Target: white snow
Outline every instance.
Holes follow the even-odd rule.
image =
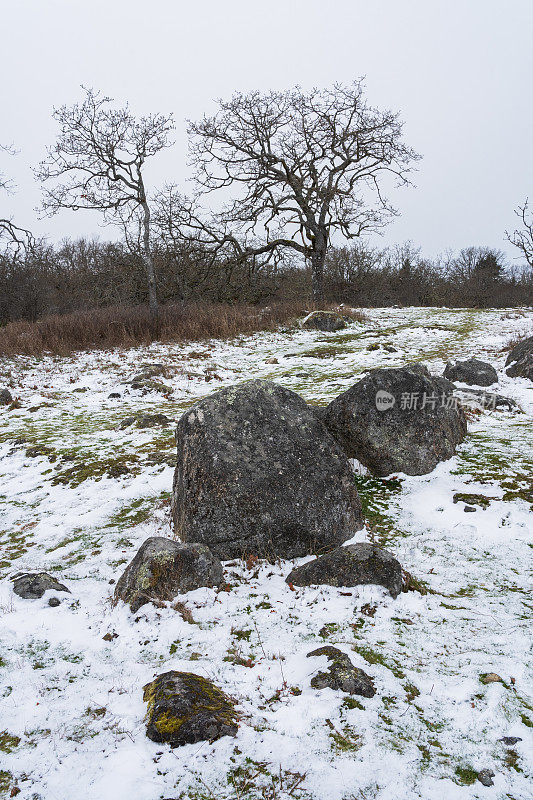
[[[417,309],[371,309],[368,322],[332,334],[299,330],[186,345],[157,345],[125,351],[79,353],[74,357],[0,359],[0,383],[20,399],[20,410],[0,410],[0,570],[0,783],[7,797],[15,784],[22,800],[38,796],[45,800],[156,800],[164,798],[312,798],[316,800],[470,800],[476,798],[527,800],[533,796],[533,675],[531,653],[531,594],[532,512],[523,490],[531,489],[533,457],[533,384],[505,376],[503,348],[510,339],[533,333],[533,311]],[[439,375],[447,359],[472,356],[486,359],[499,370],[498,392],[519,402],[523,413],[487,411],[470,420],[469,435],[455,457],[424,477],[399,476],[401,487],[361,476],[374,515],[353,541],[373,535],[397,556],[404,567],[430,587],[431,593],[408,592],[394,600],[379,587],[341,590],[323,586],[291,590],[283,580],[295,563],[250,565],[234,561],[224,568],[230,591],[199,590],[180,597],[192,613],[196,624],[187,624],[175,610],[147,605],[135,617],[123,606],[112,607],[113,584],[146,537],[171,534],[168,511],[173,467],[154,461],[154,453],[173,453],[172,428],[118,428],[122,419],[135,411],[157,411],[177,419],[193,401],[220,387],[255,376],[278,381],[313,402],[325,403],[356,381],[366,368],[422,360]],[[160,672],[185,669],[210,678],[237,701],[241,720],[237,737],[173,749],[146,739],[142,687]],[[311,689],[310,677],[327,662],[305,655],[325,642],[339,647],[374,679],[378,693],[351,709],[340,691]],[[71,589],[71,595],[49,592],[40,600],[23,600],[12,593],[11,576],[26,570],[48,570]],[[164,363],[172,397],[130,390],[123,382],[149,363]],[[452,497],[458,492],[483,494],[491,499],[489,507],[469,514]],[[464,781],[484,767],[494,770],[494,787]],[[397,351],[367,350],[370,342],[392,343]],[[479,676],[492,671],[504,681],[483,685]],[[123,462],[129,471],[113,479],[107,472]],[[505,735],[522,737],[511,749],[498,740]],[[62,599],[57,609],[47,605],[51,595]],[[21,739],[16,747],[1,732]]]

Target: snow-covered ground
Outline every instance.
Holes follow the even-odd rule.
[[[107,800],[310,798],[314,800],[447,800],[479,798],[529,800],[533,795],[533,677],[531,653],[532,562],[533,384],[503,374],[504,347],[511,338],[533,333],[533,312],[418,309],[381,309],[368,311],[368,321],[332,334],[294,330],[260,334],[227,342],[158,345],[126,351],[84,353],[70,358],[18,358],[0,361],[0,387],[8,385],[21,408],[0,411],[0,797],[18,786],[20,798]],[[486,358],[499,370],[498,392],[518,401],[523,413],[487,411],[473,418],[458,455],[424,477],[399,476],[399,481],[356,476],[367,515],[367,527],[353,539],[358,542],[373,534],[430,592],[401,594],[395,601],[377,586],[345,591],[324,586],[291,590],[283,580],[294,564],[225,565],[230,591],[198,590],[182,597],[195,621],[186,623],[173,609],[144,606],[135,618],[123,605],[112,608],[113,583],[146,537],[169,534],[169,501],[172,478],[173,428],[120,428],[121,421],[134,411],[159,411],[174,419],[195,400],[220,387],[255,376],[277,381],[322,405],[354,382],[366,368],[422,360],[439,375],[448,357]],[[141,687],[160,672],[186,669],[210,678],[237,701],[241,719],[238,737],[173,749],[146,739]],[[305,654],[324,643],[338,646],[373,677],[378,692],[373,699],[347,698],[337,691],[311,689],[310,677],[326,663]],[[49,592],[40,600],[23,600],[13,594],[10,576],[26,570],[47,570],[72,589],[57,608],[48,606]],[[130,389],[125,382],[145,364],[166,364],[165,382],[172,395]],[[488,507],[469,514],[452,496],[459,491],[489,497]],[[486,767],[495,773],[493,787],[482,786],[475,774]],[[368,348],[372,343],[391,343],[397,352]],[[485,684],[481,677],[496,672],[503,681]],[[510,747],[499,740],[510,736],[522,739]]]

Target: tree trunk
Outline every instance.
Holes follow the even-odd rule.
[[[143,255],[148,281],[149,307],[152,314],[157,315],[158,311],[157,286],[152,255],[150,245],[150,209],[146,200],[142,203],[143,213]]]
[[[326,254],[326,240],[321,236],[317,236],[314,243],[314,247],[311,256],[312,278],[312,298],[315,305],[319,307],[324,304],[324,266]]]

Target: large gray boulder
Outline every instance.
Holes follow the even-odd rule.
[[[267,558],[293,558],[333,548],[350,538],[362,525],[361,506],[348,460],[321,422],[294,392],[270,382],[256,380],[218,391],[197,403],[182,416],[177,425],[177,465],[174,478],[172,509],[176,533],[182,541],[203,542],[222,560],[253,554]]]
[[[496,370],[490,364],[474,358],[464,361],[458,361],[454,363],[448,362],[444,371],[443,375],[447,380],[461,382],[469,385],[484,386],[488,386],[498,382],[498,378]]]
[[[373,682],[369,675],[359,668],[355,667],[348,656],[338,648],[327,645],[307,653],[307,657],[315,657],[326,656],[329,663],[328,672],[320,671],[311,679],[311,687],[319,689],[330,688],[354,695],[359,695],[369,698],[373,697],[376,692]]]
[[[52,590],[58,592],[64,592],[69,593],[70,591],[66,586],[60,583],[57,579],[45,572],[38,573],[26,573],[15,576],[13,583],[13,592],[24,599],[38,599],[42,597],[46,591]]]
[[[415,364],[405,367],[373,370],[345,392],[332,401],[322,416],[328,429],[341,445],[349,457],[357,459],[376,475],[385,476],[395,472],[417,475],[430,473],[439,462],[449,459],[465,436],[467,427],[465,415],[457,399],[453,397],[454,386],[444,378],[431,376],[424,365]]]
[[[511,377],[523,377],[533,381],[533,335],[518,343],[509,353],[505,364],[507,375]]]
[[[161,537],[151,537],[143,543],[117,583],[115,591],[115,602],[119,600],[129,604],[134,613],[143,605],[152,601],[171,601],[177,594],[187,592],[205,586],[220,586],[223,582],[223,572],[221,563],[205,545],[193,543],[189,544],[181,543]]]
[[[148,703],[146,735],[153,741],[159,743],[169,743],[172,747],[204,741],[212,741],[227,735],[235,736],[237,732],[237,717],[231,700],[209,680],[193,673],[170,671],[161,675],[143,687],[143,700]]]
[[[329,585],[336,587],[352,587],[371,584],[380,585],[387,589],[394,598],[401,592],[403,584],[401,565],[389,551],[369,543],[359,543],[337,548],[303,565],[292,570],[286,579],[287,584],[296,586]]]
[[[0,390],[0,405],[8,405],[12,403],[13,402],[13,398],[9,390],[5,388]]]

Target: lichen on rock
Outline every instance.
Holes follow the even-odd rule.
[[[193,673],[170,671],[159,676],[143,687],[143,699],[148,705],[146,718],[147,724],[146,735],[155,742],[166,742],[174,746],[194,743],[207,740],[212,741],[225,736],[235,736],[237,732],[237,717],[233,701],[209,680]]]
[[[376,691],[372,679],[362,669],[355,667],[348,656],[338,648],[326,645],[308,653],[307,657],[314,657],[327,656],[329,663],[329,668],[327,672],[320,671],[310,680],[313,688],[321,689],[326,687],[352,694],[360,695],[369,698],[374,696]]]
[[[221,563],[205,545],[194,543],[180,543],[161,537],[151,537],[143,543],[117,583],[115,591],[115,602],[121,600],[129,604],[132,611],[136,612],[142,605],[152,601],[171,601],[177,594],[187,592],[203,586],[220,586],[223,581],[223,572]]]

